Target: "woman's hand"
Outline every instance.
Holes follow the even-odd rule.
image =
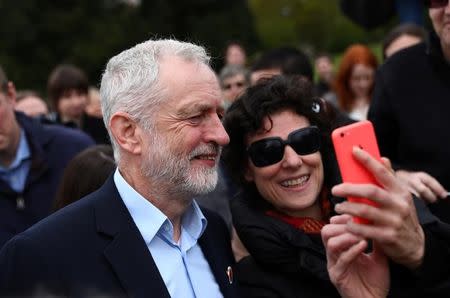
[[[398,179],[393,171],[385,164],[376,160],[366,152],[356,147],[353,152],[355,158],[367,169],[372,173],[381,186],[370,184],[358,184],[344,183],[336,186],[331,190],[335,196],[346,197],[359,197],[368,198],[377,203],[378,207],[347,201],[336,205],[335,210],[339,213],[362,217],[369,220],[372,224],[357,224],[350,220],[347,224],[348,231],[364,239],[372,239],[385,255],[397,263],[412,269],[419,267],[423,261],[425,246],[425,238],[423,230],[419,223],[411,194],[403,182]]]
[[[367,241],[358,236],[347,231],[347,222],[352,220],[350,216],[346,215],[331,217],[331,222],[323,228],[321,233],[327,256],[327,268],[332,282],[336,287],[342,297],[353,298],[362,297],[377,298],[386,297],[389,290],[390,278],[388,262],[386,257],[376,245],[370,254],[363,253],[367,247]]]

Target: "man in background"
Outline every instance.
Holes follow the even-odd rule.
[[[426,1],[430,18],[434,29],[430,32],[428,40],[403,50],[387,59],[377,73],[371,106],[367,117],[373,122],[379,145],[381,154],[391,160],[398,176],[407,184],[412,192],[427,202],[432,212],[445,222],[450,223],[450,202],[448,198],[450,187],[450,164],[449,160],[450,152],[450,118],[448,114],[450,106],[450,3],[446,1]]]
[[[62,173],[66,165],[77,153],[94,144],[93,140],[82,132],[58,126],[46,126],[20,112],[15,112],[16,92],[14,84],[8,80],[3,70],[0,67],[0,201],[0,247],[13,236],[25,230],[49,214]]]

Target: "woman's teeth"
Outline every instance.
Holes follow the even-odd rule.
[[[309,179],[310,175],[306,175],[299,178],[290,180],[286,180],[281,183],[282,186],[287,187],[297,186],[301,186],[306,183]]]

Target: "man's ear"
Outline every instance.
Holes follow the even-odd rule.
[[[16,89],[13,83],[14,82],[9,81],[7,84],[7,97],[11,104],[15,105],[16,101]]]
[[[116,141],[122,149],[132,154],[140,154],[142,151],[142,131],[141,129],[128,113],[120,112],[116,112],[111,118],[109,124],[110,129],[112,134]]]

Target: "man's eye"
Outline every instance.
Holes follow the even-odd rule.
[[[203,114],[198,115],[194,116],[193,116],[189,118],[188,119],[189,122],[194,123],[199,123],[203,118],[204,117]]]
[[[222,120],[224,116],[224,113],[222,112],[218,112],[217,115],[220,120]]]

